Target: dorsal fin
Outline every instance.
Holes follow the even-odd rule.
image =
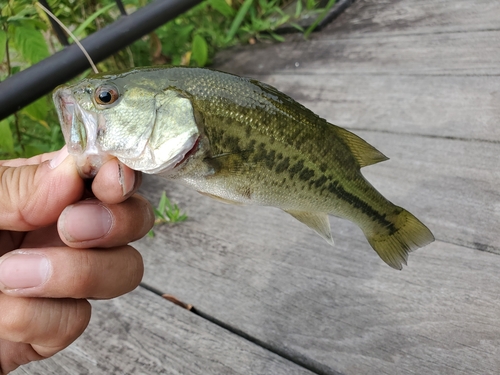
[[[342,128],[337,127],[338,134],[345,142],[351,151],[353,155],[359,164],[361,168],[367,166],[375,164],[390,159],[383,154],[374,147],[358,136]]]

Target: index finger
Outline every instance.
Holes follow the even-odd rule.
[[[67,152],[62,149],[59,153],[46,156],[40,156],[40,158],[54,157],[52,162],[45,161],[40,164],[24,164],[18,167],[6,166],[0,166],[0,229],[19,231],[28,231],[40,228],[55,223],[64,208],[80,199],[83,193],[83,183],[76,170],[74,163],[70,158],[66,158]]]
[[[53,151],[55,152],[46,153],[34,156],[30,158],[21,158],[5,160],[0,160],[0,166],[9,167],[17,167],[27,165],[35,165],[40,164],[46,161],[51,160],[57,155],[59,151]],[[62,149],[66,149],[65,145]]]
[[[115,158],[102,165],[92,183],[92,191],[96,198],[105,203],[112,204],[121,203],[134,194],[138,189],[142,180],[142,174],[129,168]]]

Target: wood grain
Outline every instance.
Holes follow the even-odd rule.
[[[475,141],[500,142],[500,128],[497,123],[500,116],[500,89],[500,77],[446,77],[383,75],[338,74],[333,67],[333,73],[326,75],[292,75],[276,74],[269,76],[254,75],[275,86],[332,123],[355,131],[364,129],[396,133],[422,135]]]
[[[330,27],[307,42],[294,35],[286,43],[235,50],[219,55],[217,68],[257,78],[278,87],[333,123],[352,129],[389,156],[392,160],[363,169],[364,175],[394,203],[404,206],[430,226],[439,241],[410,255],[409,267],[398,273],[388,267],[372,251],[357,226],[332,217],[332,230],[336,244],[333,248],[297,221],[276,209],[260,207],[225,206],[160,179],[146,178],[143,192],[155,203],[163,189],[188,212],[190,219],[182,225],[157,228],[157,238],[141,240],[136,246],[143,252],[147,267],[145,283],[177,296],[202,311],[303,362],[322,374],[491,374],[500,372],[500,327],[497,322],[500,261],[498,231],[500,223],[498,155],[499,147],[500,96],[499,91],[500,29],[496,16],[500,3],[483,1],[393,1],[359,0]]]
[[[428,34],[494,30],[499,30],[498,15],[500,11],[500,3],[495,1],[483,0],[470,1],[464,0],[449,1],[435,0],[421,0],[417,3],[406,0],[356,0],[337,20],[321,33],[315,34],[316,38],[328,38],[332,36],[346,35],[350,37],[363,36],[373,34],[377,35],[390,34]]]
[[[331,218],[335,248],[290,216],[274,208],[225,206],[178,185],[145,175],[142,191],[155,205],[163,189],[189,215],[187,223],[155,228],[156,236],[135,242],[145,258],[145,284],[192,305],[210,322],[141,290],[113,301],[95,303],[96,315],[87,333],[70,348],[49,361],[31,365],[15,373],[159,373],[278,374],[309,373],[304,369],[245,340],[250,339],[321,374],[369,375],[392,374],[493,374],[500,373],[500,326],[498,322],[500,279],[499,200],[500,110],[500,2],[460,0],[358,0],[328,28],[305,42],[298,36],[287,36],[287,43],[232,50],[219,55],[216,68],[258,78],[281,89],[333,123],[350,128],[392,159],[362,170],[366,177],[389,199],[420,217],[436,234],[437,242],[410,254],[409,265],[400,273],[386,266],[371,249],[360,230],[348,221]],[[243,339],[216,325],[232,327]]]
[[[357,1],[328,28],[308,41],[292,35],[287,43],[227,51],[219,55],[216,68],[238,74],[254,77],[277,87],[328,120],[338,125],[354,129],[371,129],[403,133],[483,140],[490,142],[500,142],[500,131],[497,125],[500,114],[500,24],[495,16],[500,13],[500,3],[488,1],[430,1],[414,2],[406,0],[392,1]]]
[[[91,374],[121,375],[126,374],[201,374],[302,374],[306,375],[312,373],[185,310],[144,289],[140,288],[125,296],[109,301],[93,301],[93,316],[89,327],[83,335],[66,350],[47,360],[32,363],[22,367],[12,373],[17,375],[60,374],[76,375]]]
[[[500,283],[497,277],[500,267],[497,255],[458,246],[439,241],[412,254],[408,267],[398,273],[385,265],[369,247],[359,230],[343,220],[332,219],[336,244],[333,248],[302,225],[278,210],[261,207],[231,207],[187,192],[182,188],[159,181],[155,183],[148,180],[148,185],[156,192],[165,186],[169,195],[188,211],[191,219],[182,225],[157,227],[155,239],[145,239],[136,244],[146,259],[146,283],[170,294],[274,347],[284,350],[289,356],[303,357],[305,362],[323,373],[366,374],[408,374],[419,368],[430,374],[494,373],[500,364],[496,347],[500,344],[500,327],[496,324],[499,301],[496,296]]]

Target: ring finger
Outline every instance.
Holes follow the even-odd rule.
[[[84,298],[105,299],[112,298],[126,293],[136,288],[143,276],[143,265],[142,258],[138,251],[128,245],[109,249],[76,249],[64,247],[59,247],[35,249],[24,249],[13,251],[2,257],[0,264],[0,291],[11,296],[58,298]]]

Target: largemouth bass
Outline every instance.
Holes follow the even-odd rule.
[[[386,200],[361,174],[359,169],[388,159],[383,154],[351,132],[329,123],[275,88],[257,81],[207,69],[178,67],[135,68],[118,74],[101,74],[74,85],[58,87],[53,96],[69,152],[75,157],[81,176],[92,177],[104,162],[115,157],[133,169],[183,182],[203,194],[232,204],[251,204],[279,207],[317,232],[333,245],[328,214],[347,219],[358,225],[375,251],[391,267],[401,269],[411,251],[429,244],[435,239],[429,229],[410,213]]]

